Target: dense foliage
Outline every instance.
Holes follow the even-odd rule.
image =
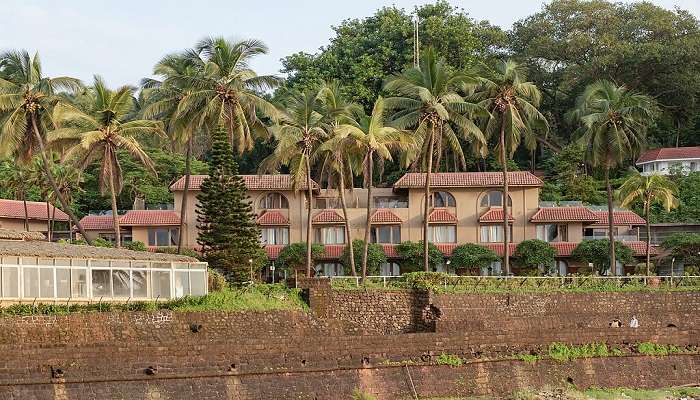
[[[387,257],[381,245],[374,243],[370,243],[368,247],[367,260],[367,275],[379,275],[381,263],[382,264],[387,262]],[[355,239],[353,242],[355,265],[361,265],[363,250],[365,242],[359,239]],[[350,264],[349,260],[350,254],[349,256],[348,245],[343,252],[340,259],[347,271]]]
[[[277,259],[279,267],[289,270],[287,271],[301,270],[306,266],[306,243],[293,243],[284,247],[280,252]],[[314,264],[316,260],[324,254],[325,250],[323,245],[319,244],[312,244],[312,264]]]
[[[550,266],[554,264],[556,254],[556,250],[548,243],[544,241],[536,239],[526,240],[517,245],[514,255],[517,259],[517,263],[524,269],[530,272],[530,274],[538,270],[541,265],[546,269]]]
[[[699,268],[700,264],[700,234],[686,233],[678,233],[670,236],[662,242],[662,247],[671,253],[671,256],[676,258],[678,262],[683,262],[686,267],[694,266]]]
[[[396,252],[401,258],[400,264],[402,273],[412,272],[421,270],[423,265],[423,242],[404,241],[396,246]],[[433,243],[429,243],[428,248],[429,266],[434,269],[438,265],[442,264],[444,260],[443,254]]]
[[[607,239],[600,239],[596,240],[585,240],[578,244],[572,253],[572,258],[586,264],[593,263],[593,271],[588,272],[596,272],[602,275],[606,273],[610,268],[610,260],[608,256],[609,247],[609,243]],[[616,261],[624,265],[632,261],[632,250],[621,242],[616,242],[615,247],[615,253]]]
[[[479,245],[471,243],[467,243],[456,247],[453,251],[450,259],[452,266],[456,269],[466,269],[470,275],[480,275],[480,269],[488,267],[492,263],[501,259],[494,251]]]

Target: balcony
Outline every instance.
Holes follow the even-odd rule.
[[[627,234],[625,235],[619,234],[614,235],[616,241],[637,241],[639,240],[637,236],[638,235],[633,235]],[[584,235],[582,240],[589,240],[608,239],[608,235]]]

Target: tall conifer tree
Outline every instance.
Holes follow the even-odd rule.
[[[265,263],[266,255],[260,243],[260,232],[255,223],[252,207],[247,197],[245,183],[238,173],[238,166],[233,157],[232,149],[225,132],[219,130],[214,133],[211,159],[209,169],[209,177],[202,182],[201,192],[198,196],[199,206],[197,212],[199,230],[198,242],[201,246],[206,260],[211,267],[221,272],[232,282],[242,282],[250,280]]]

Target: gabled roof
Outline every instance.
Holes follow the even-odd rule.
[[[502,208],[492,208],[487,211],[479,218],[479,222],[483,223],[487,223],[498,222],[502,223],[504,218],[504,213]],[[514,221],[513,215],[508,215],[509,223]]]
[[[503,185],[503,176],[501,172],[464,172],[460,173],[435,173],[431,174],[431,186],[435,188],[488,187],[499,187]],[[533,174],[527,171],[515,171],[508,173],[509,184],[512,186],[527,186],[538,187],[543,185],[543,182]],[[425,173],[406,173],[394,184],[394,188],[423,188],[425,184]]]
[[[536,223],[559,222],[597,222],[599,218],[593,211],[585,207],[543,207],[538,210],[530,219],[531,222]]]
[[[270,226],[289,225],[289,221],[288,218],[278,211],[265,211],[261,216],[257,218],[256,223],[263,226]]]
[[[646,255],[646,242],[642,241],[628,241],[622,243],[631,249],[632,249],[634,256],[640,257]],[[658,246],[652,245],[650,247],[650,255],[658,255],[660,252]]]
[[[396,244],[380,244],[381,248],[382,247],[385,254],[388,258],[399,258],[398,254],[396,250]]]
[[[25,213],[24,202],[20,200],[0,199],[0,218],[25,219]],[[41,202],[27,201],[27,213],[28,219],[37,220],[47,220],[47,206],[46,202]],[[49,207],[49,215],[57,221],[68,221],[69,217],[66,213],[50,204]]]
[[[429,214],[428,219],[428,223],[457,223],[458,221],[457,217],[445,209],[441,208],[436,208]]]
[[[575,248],[581,243],[575,242],[553,242],[549,244],[556,249],[558,257],[570,257]],[[621,243],[628,247],[632,250],[634,256],[638,257],[645,256],[646,242],[640,241],[627,241]],[[658,246],[651,245],[650,250],[651,255],[655,255],[659,254],[659,250]]]
[[[391,211],[387,209],[378,209],[371,215],[370,222],[374,224],[397,223],[402,223],[402,219]]]
[[[669,160],[692,159],[700,159],[700,145],[695,147],[660,148],[648,150],[642,154],[636,162],[637,164],[641,164],[661,160]]]
[[[269,259],[273,260],[277,259],[279,255],[282,250],[287,245],[265,245],[264,247],[266,252]]]
[[[114,230],[113,219],[111,215],[89,215],[84,217],[80,221],[81,226],[86,230]]]
[[[324,253],[318,258],[322,260],[327,260],[336,259],[340,258],[346,247],[346,244],[337,244],[333,245],[324,245]]]
[[[267,175],[241,175],[248,190],[292,190],[293,186],[292,182],[291,175],[285,174],[273,175],[269,174]],[[206,175],[190,175],[190,190],[200,190],[202,182],[209,176]],[[185,182],[185,176],[182,176],[170,186],[170,191],[184,190]],[[318,184],[312,180],[312,186],[314,190],[319,189]],[[300,185],[299,190],[303,190],[307,189],[305,182]]]
[[[613,210],[613,225],[642,225],[646,224],[646,221],[634,212],[627,210]],[[599,226],[606,226],[608,223],[608,211],[592,211],[597,215],[597,220],[594,225]]]
[[[503,256],[504,254],[504,245],[501,241],[500,243],[485,243],[479,244],[493,251],[499,256]],[[509,253],[512,257],[516,249],[517,245],[516,243],[509,243]]]
[[[119,220],[120,225],[129,226],[176,226],[180,224],[180,218],[177,212],[169,210],[129,210]]]
[[[341,223],[345,221],[343,217],[334,210],[327,209],[322,211],[312,218],[312,223],[318,224],[331,223]]]

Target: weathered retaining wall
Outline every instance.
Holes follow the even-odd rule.
[[[336,292],[321,288],[310,292],[311,312],[106,313],[0,318],[0,399],[190,399],[194,393],[200,399],[348,399],[353,388],[362,388],[378,394],[380,399],[406,398],[408,372],[423,395],[482,394],[553,383],[569,378],[584,386],[638,386],[641,378],[649,387],[700,382],[700,357],[687,355],[657,358],[625,357],[580,361],[551,367],[546,360],[532,365],[517,361],[488,362],[492,359],[540,350],[555,341],[577,344],[599,342],[620,346],[645,341],[692,346],[700,346],[700,322],[697,315],[700,293],[645,294],[641,293],[526,295],[436,295],[401,292]],[[443,353],[461,356],[468,364],[460,369],[425,365]],[[613,317],[625,321],[635,313],[640,320],[641,328],[609,328],[608,323]],[[387,366],[390,361],[412,361],[410,368]]]

